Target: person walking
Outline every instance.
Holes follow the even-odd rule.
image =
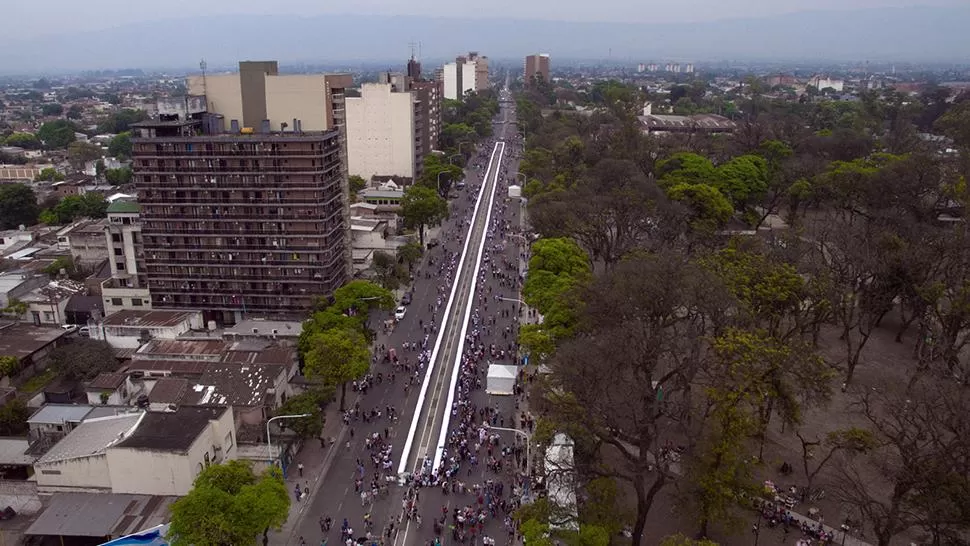
[[[304,467],[303,463],[301,462],[297,465],[299,476],[299,477],[303,477]]]

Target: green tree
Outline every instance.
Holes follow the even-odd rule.
[[[123,109],[113,114],[98,124],[98,133],[104,133],[119,134],[130,130],[130,126],[135,123],[148,119],[148,115],[144,110],[127,109]]]
[[[115,169],[107,169],[104,174],[105,180],[112,185],[122,185],[130,183],[133,177],[133,172],[131,168],[126,167]]]
[[[695,153],[684,152],[673,155],[667,159],[658,161],[656,167],[656,174],[664,186],[671,186],[683,183],[694,184],[702,183],[709,184],[714,183],[718,177],[714,165],[706,158]]]
[[[337,328],[315,334],[309,341],[310,350],[305,354],[305,372],[308,378],[321,380],[323,384],[333,386],[340,385],[341,392],[340,401],[340,410],[345,411],[346,391],[347,382],[361,378],[369,371],[370,355],[365,337],[359,330],[347,328]]]
[[[27,406],[23,399],[18,397],[5,404],[0,410],[0,435],[5,436],[19,436],[27,433],[29,427],[27,420],[31,414],[31,410]]]
[[[372,282],[365,280],[355,280],[347,283],[334,291],[332,306],[340,313],[345,313],[356,317],[362,326],[371,310],[380,309],[394,309],[395,301],[392,293]]]
[[[667,188],[667,194],[670,199],[684,203],[691,212],[690,224],[693,230],[702,233],[711,233],[721,228],[733,217],[734,210],[730,202],[715,186],[702,183],[693,184],[685,183],[679,183]]]
[[[200,473],[188,495],[177,500],[170,506],[172,515],[169,538],[173,546],[255,546],[261,533],[265,542],[268,529],[279,529],[287,519],[291,501],[279,468],[270,468],[260,476],[256,476],[247,462],[235,460],[222,464],[209,466]]]
[[[452,163],[441,154],[429,154],[424,159],[424,168],[423,173],[418,182],[420,185],[432,188],[439,192],[442,196],[446,196],[449,192],[453,182],[462,178],[463,172],[461,167]]]
[[[333,388],[315,387],[304,392],[289,398],[274,413],[278,415],[291,415],[310,414],[309,417],[285,420],[282,425],[293,430],[304,439],[318,437],[321,433],[326,420],[323,410],[333,394]]]
[[[33,190],[24,184],[17,183],[0,185],[0,228],[7,229],[17,228],[20,224],[31,225],[36,223],[39,212],[36,196]]]
[[[82,120],[84,113],[84,108],[76,104],[69,107],[66,113],[66,118],[70,120]]]
[[[5,355],[0,357],[0,377],[10,376],[19,369],[19,359],[14,356]]]
[[[350,175],[348,179],[350,191],[352,194],[356,194],[362,190],[366,188],[367,183],[365,179],[358,175]]]
[[[75,168],[81,170],[86,162],[100,159],[103,155],[103,149],[99,146],[88,142],[80,141],[76,141],[69,144],[68,149],[68,159]]]
[[[401,213],[408,227],[418,228],[420,244],[424,246],[424,236],[426,226],[437,225],[448,216],[448,206],[446,201],[437,194],[435,190],[420,185],[413,185],[405,190],[401,203]]]
[[[734,158],[718,167],[716,171],[717,177],[716,185],[722,193],[733,201],[735,208],[742,210],[752,201],[760,200],[768,190],[770,174],[767,161],[759,155],[743,155]]]
[[[418,243],[412,240],[397,248],[396,255],[399,262],[407,264],[409,273],[412,270],[414,263],[420,260],[424,252],[424,248]]]
[[[72,342],[58,347],[51,351],[48,357],[48,364],[67,378],[78,381],[90,381],[101,373],[117,371],[119,364],[114,349],[105,342],[89,339],[77,339]]]
[[[8,146],[14,146],[23,148],[29,150],[36,150],[41,148],[42,144],[34,134],[21,132],[17,133],[13,133],[5,139],[4,144]]]
[[[127,159],[131,157],[132,149],[131,135],[130,131],[125,131],[114,136],[110,142],[108,148],[109,155],[120,159]]]
[[[10,298],[6,307],[2,309],[2,312],[6,314],[10,314],[16,317],[19,317],[25,314],[29,308],[28,304],[16,298]]]
[[[37,137],[47,149],[63,149],[76,140],[75,133],[79,132],[78,127],[72,122],[64,119],[45,123],[41,126],[37,133]]]
[[[387,252],[375,250],[372,257],[374,271],[381,286],[389,290],[396,290],[400,285],[402,274],[396,259]]]
[[[52,167],[46,167],[39,172],[35,177],[34,181],[47,181],[52,182],[61,181],[65,180],[65,176],[54,168]]]
[[[62,199],[52,210],[57,219],[57,223],[69,223],[78,218],[105,218],[108,204],[103,195],[95,192],[90,192],[82,195],[71,195]]]
[[[41,111],[44,116],[59,116],[63,114],[64,110],[63,106],[61,104],[53,103],[49,103],[41,105]]]

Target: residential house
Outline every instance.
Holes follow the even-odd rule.
[[[105,317],[91,329],[91,338],[106,341],[114,347],[122,349],[136,349],[148,340],[173,340],[190,331],[204,328],[202,313],[198,311],[154,310],[134,310],[124,309]]]
[[[30,376],[45,368],[47,355],[55,348],[66,341],[66,332],[63,328],[55,327],[34,326],[24,323],[0,323],[0,355],[7,356],[13,356],[19,359],[20,374]]]
[[[134,395],[137,391],[128,374],[122,373],[102,373],[84,386],[88,404],[95,405],[128,405]]]
[[[196,477],[207,466],[236,458],[232,409],[225,407],[182,407],[172,412],[138,412],[85,420],[34,463],[39,493],[74,492],[94,492],[181,496],[189,492]]]
[[[7,307],[12,299],[18,300],[27,294],[36,289],[46,285],[49,281],[48,275],[36,275],[23,270],[17,270],[0,273],[0,308]]]
[[[37,326],[44,324],[58,325],[67,323],[66,309],[70,298],[76,294],[83,294],[85,290],[84,284],[79,282],[66,279],[51,281],[45,286],[34,289],[19,299],[28,306],[25,315],[28,321]]]
[[[72,226],[69,231],[59,236],[59,244],[61,237],[65,238],[75,263],[82,267],[92,267],[109,258],[109,251],[106,243],[105,232],[108,227],[108,219],[81,222]]]

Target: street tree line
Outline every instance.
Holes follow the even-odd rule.
[[[628,492],[633,543],[643,545],[646,521],[661,491],[670,490],[681,514],[693,519],[703,537],[740,528],[766,468],[765,437],[780,430],[802,448],[801,479],[810,489],[827,482],[847,511],[860,515],[881,546],[908,531],[938,542],[964,537],[970,528],[970,448],[965,441],[970,377],[964,352],[970,333],[966,165],[907,135],[916,131],[919,112],[901,113],[893,95],[860,107],[837,120],[812,118],[822,107],[799,113],[754,96],[744,106],[764,113],[745,122],[736,138],[674,136],[658,139],[642,134],[634,117],[641,93],[608,85],[600,92],[603,110],[586,117],[557,112],[543,118],[536,103],[520,97],[518,113],[528,140],[521,168],[526,175],[532,225],[539,234],[522,297],[552,321],[521,328],[520,342],[552,370],[532,401],[541,416],[539,441],[549,441],[553,430],[567,431],[576,441],[577,473],[585,484],[611,479]],[[902,374],[905,384],[856,385],[856,373],[874,333],[889,315],[898,316],[896,338],[913,354]],[[970,138],[959,121],[970,119],[970,101],[960,99],[933,122],[970,155]],[[856,425],[819,431],[805,427],[806,414],[833,411],[836,396],[848,397]],[[761,237],[733,237],[731,232],[784,221],[788,227]],[[839,356],[824,354],[819,340],[827,335],[843,348]],[[596,506],[580,506],[582,523],[596,526],[588,512]],[[542,515],[524,514],[523,521],[542,521]]]

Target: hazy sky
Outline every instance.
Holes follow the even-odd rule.
[[[809,10],[852,9],[930,5],[941,6],[963,5],[968,0],[813,0],[809,2],[797,0],[655,0],[648,2],[641,0],[494,0],[487,2],[474,2],[450,0],[352,0],[348,1],[322,0],[166,0],[159,2],[140,0],[33,0],[4,2],[4,19],[9,23],[4,30],[8,37],[32,37],[49,33],[61,33],[68,29],[82,31],[113,27],[126,23],[226,13],[249,14],[290,14],[321,15],[329,13],[380,13],[392,15],[434,15],[470,17],[498,17],[590,21],[641,22],[679,22],[762,16]]]

